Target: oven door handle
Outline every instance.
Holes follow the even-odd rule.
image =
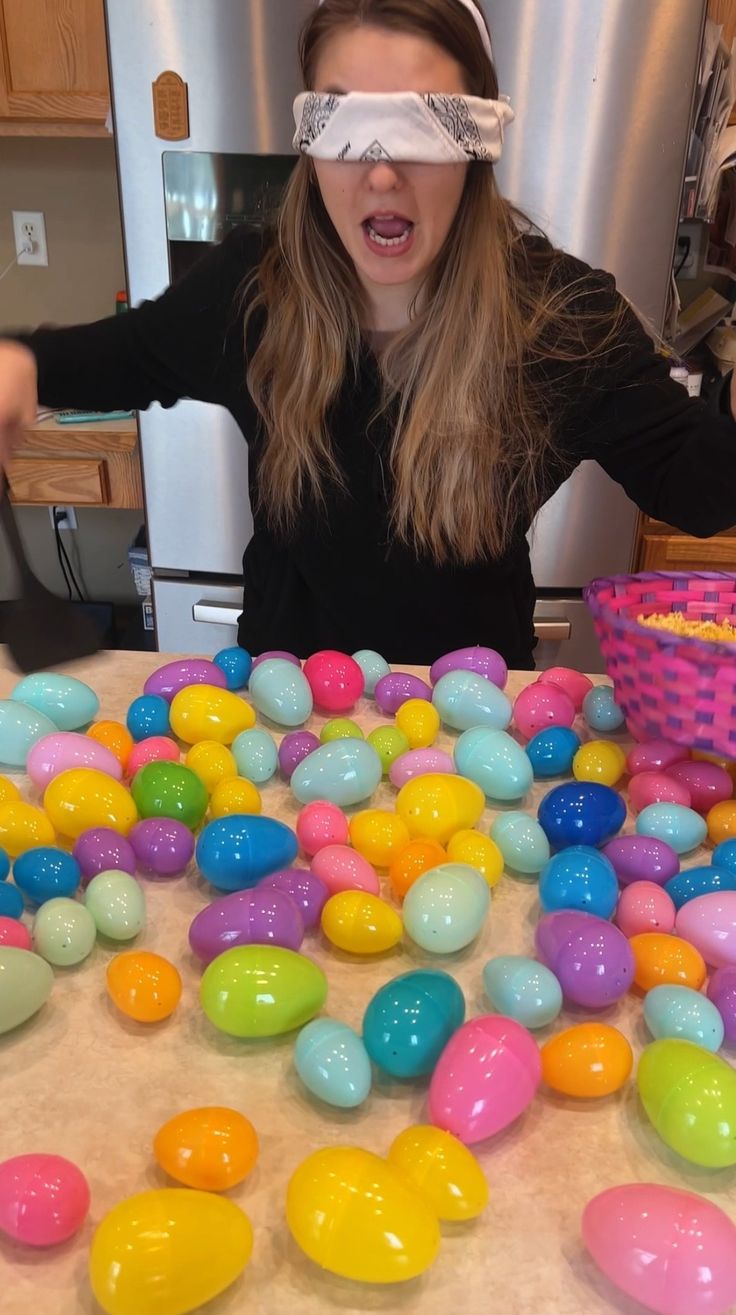
[[[562,617],[539,620],[535,620],[534,627],[536,638],[542,641],[565,641],[570,639],[572,635],[572,624],[568,619]]]
[[[237,627],[242,611],[242,607],[222,602],[203,599],[195,603],[192,608],[193,620],[198,623]]]

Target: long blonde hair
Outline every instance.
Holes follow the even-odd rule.
[[[542,479],[543,459],[553,443],[549,400],[532,381],[529,363],[546,358],[588,362],[613,344],[620,312],[580,314],[580,283],[559,282],[561,253],[545,243],[527,241],[532,222],[499,195],[492,166],[473,162],[450,235],[426,279],[407,326],[380,355],[383,406],[393,425],[390,459],[393,482],[391,521],[393,534],[438,561],[469,562],[504,553],[522,516],[530,522],[546,495]],[[364,299],[358,278],[323,205],[308,158],[296,164],[281,205],[275,237],[243,294],[246,328],[255,314],[264,325],[246,379],[266,434],[258,470],[259,500],[272,526],[288,534],[306,497],[323,503],[326,486],[345,484],[330,442],[327,415],[359,359]],[[299,46],[305,88],[310,90],[319,53],[335,30],[366,23],[430,38],[454,57],[465,70],[468,93],[497,99],[498,83],[472,16],[458,0],[326,0],[305,22]]]

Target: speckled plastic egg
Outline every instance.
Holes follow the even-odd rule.
[[[260,785],[270,780],[276,772],[279,764],[278,749],[272,735],[258,727],[240,733],[232,743],[232,750],[238,773],[256,785]]]
[[[539,805],[538,814],[539,821],[553,847],[560,849],[570,845],[584,845],[597,846],[612,838],[623,826],[626,816],[626,806],[620,795],[610,787],[595,783],[580,783],[558,785],[548,793]]]
[[[14,769],[24,770],[29,752],[36,743],[44,738],[58,733],[58,728],[50,718],[29,705],[24,704],[13,699],[0,700],[0,763]]]
[[[626,757],[620,746],[612,742],[603,740],[594,740],[586,743],[577,750],[573,762],[573,775],[577,781],[597,781],[604,785],[615,786],[623,777],[626,767]]]
[[[179,821],[192,830],[199,826],[205,815],[208,803],[207,791],[200,777],[188,767],[182,764],[169,762],[154,762],[143,767],[135,776],[131,788],[133,798],[142,818],[157,817],[168,817]]]
[[[583,700],[593,687],[593,683],[588,677],[572,668],[560,667],[553,667],[542,672],[538,679],[539,683],[551,683],[562,689],[572,701],[578,714],[582,709]]]
[[[736,1044],[736,967],[724,967],[716,970],[710,978],[707,990],[708,997],[716,1006],[724,1024],[725,1038],[730,1045]]]
[[[305,731],[294,731],[284,735],[278,750],[278,760],[280,769],[284,777],[289,781],[297,767],[312,753],[320,747],[320,740],[313,732]]]
[[[425,681],[412,673],[397,671],[384,676],[377,683],[373,694],[378,707],[384,715],[395,715],[404,702],[416,699],[422,699],[431,701],[432,691]]]
[[[734,780],[728,771],[714,763],[698,761],[685,761],[674,764],[668,768],[668,775],[687,789],[691,797],[691,807],[704,815],[714,806],[730,799],[734,792]]]
[[[465,1023],[451,1038],[441,1056],[433,1073],[429,1093],[429,1112],[432,1123],[450,1132],[466,1144],[474,1144],[496,1134],[516,1119],[531,1103],[541,1080],[541,1059],[536,1043],[528,1031],[514,1020],[497,1015],[485,1015]]]
[[[189,749],[186,755],[184,764],[199,777],[210,795],[223,780],[234,779],[238,774],[238,766],[233,752],[226,746],[213,741],[200,741]]]
[[[526,746],[526,752],[531,764],[536,779],[548,779],[571,774],[574,757],[580,747],[580,738],[572,728],[561,726],[549,726],[535,734]]]
[[[378,755],[382,768],[382,774],[387,775],[395,761],[408,754],[409,750],[408,740],[402,731],[396,726],[378,726],[367,735],[367,741]],[[434,750],[413,752],[434,752]]]
[[[614,838],[604,846],[602,852],[612,863],[622,886],[626,886],[633,882],[648,881],[662,886],[679,871],[680,864],[678,855],[669,844],[654,837],[639,835],[628,835]]]
[[[146,920],[145,899],[142,887],[132,876],[124,872],[111,871],[98,874],[90,882],[85,891],[85,905],[91,914],[98,931],[111,940],[120,941],[132,940],[142,929]]]
[[[0,1035],[8,1032],[21,1024],[38,1012],[50,995],[54,981],[54,975],[50,966],[44,959],[28,950],[9,946],[0,946]]]
[[[619,885],[613,866],[598,850],[584,845],[570,846],[553,856],[541,871],[539,882],[539,896],[542,909],[546,913],[561,909],[575,909],[607,919],[613,915],[619,899]]]
[[[253,708],[243,698],[225,689],[205,684],[188,686],[175,695],[170,708],[171,728],[180,739],[190,746],[202,740],[215,741],[229,746],[240,733],[253,727],[256,719]]]
[[[692,809],[675,804],[659,803],[645,807],[636,819],[636,833],[666,841],[680,856],[695,849],[705,841],[707,829],[704,819]]]
[[[627,756],[627,771],[633,776],[643,772],[665,772],[675,763],[687,760],[690,756],[689,751],[686,747],[663,739],[656,739],[637,744],[630,750]]]
[[[202,963],[208,964],[219,954],[238,945],[253,944],[272,944],[295,950],[300,950],[304,935],[304,924],[299,908],[289,896],[276,888],[259,885],[254,889],[237,891],[214,901],[195,916],[189,928],[189,943],[193,952]]]
[[[322,910],[329,896],[329,892],[324,884],[317,876],[307,869],[290,867],[271,874],[260,883],[260,887],[264,889],[272,887],[288,896],[296,905],[302,918],[305,931],[311,930],[319,924]]]
[[[533,875],[540,872],[550,857],[550,846],[546,835],[537,819],[524,812],[515,811],[499,814],[492,824],[490,835],[502,853],[505,865],[513,871],[526,875]]]
[[[465,829],[454,834],[450,839],[447,846],[447,857],[451,863],[461,863],[477,869],[492,889],[497,884],[503,875],[504,861],[503,856],[497,844],[489,837],[474,829]]]
[[[322,745],[341,739],[365,739],[362,729],[355,721],[345,717],[336,717],[326,721],[320,732],[319,740]]]
[[[628,789],[629,801],[634,812],[640,812],[645,808],[656,803],[675,804],[689,808],[691,803],[690,792],[684,785],[667,774],[660,772],[641,772],[631,778]]]
[[[507,732],[480,726],[465,731],[456,742],[454,753],[455,766],[459,774],[475,782],[490,799],[503,802],[520,800],[533,786],[533,772],[531,763],[526,753]]]
[[[25,676],[12,690],[11,699],[32,707],[50,719],[60,731],[75,731],[93,721],[99,709],[99,700],[95,692],[85,683],[70,675],[57,672],[39,672]]]
[[[463,670],[474,672],[483,676],[501,689],[505,688],[508,676],[508,670],[506,662],[496,650],[481,645],[452,651],[442,656],[433,663],[430,672],[430,680],[433,686],[445,675],[452,671]]]
[[[234,692],[241,690],[247,686],[253,663],[251,655],[244,649],[236,645],[221,650],[214,656],[213,662],[225,675],[228,689]]]
[[[614,732],[622,728],[625,722],[625,716],[620,706],[616,703],[613,688],[607,685],[596,685],[584,698],[582,709],[585,720],[592,730],[602,733],[609,733]]]
[[[73,732],[59,732],[42,738],[31,747],[26,762],[26,770],[32,782],[42,792],[50,782],[63,771],[80,767],[92,768],[104,772],[117,780],[122,780],[123,770],[117,758],[106,748],[88,736]]]
[[[527,739],[531,739],[540,731],[551,726],[572,727],[576,714],[575,705],[563,689],[554,684],[536,682],[525,687],[518,695],[513,706],[513,716],[515,724],[521,734]]]
[[[563,997],[559,982],[549,968],[533,959],[518,955],[506,955],[491,959],[483,968],[483,980],[485,991],[494,1011],[514,1019],[526,1028],[535,1029],[545,1027],[557,1017],[562,1007]]]
[[[432,1126],[415,1125],[405,1129],[397,1136],[389,1149],[388,1159],[403,1179],[411,1185],[441,1220],[459,1222],[475,1218],[482,1213],[488,1203],[488,1185],[478,1162],[466,1146],[450,1133]]]
[[[706,969],[703,957],[696,947],[680,936],[656,932],[644,932],[632,937],[630,943],[635,960],[634,982],[645,993],[658,985],[680,985],[687,986],[699,991],[706,979]]]
[[[485,725],[495,730],[505,730],[511,722],[512,706],[506,695],[493,683],[481,675],[467,671],[459,670],[450,672],[439,679],[432,694],[432,700],[444,723],[452,729],[462,731]]]
[[[581,1098],[598,1098],[607,1096],[619,1090],[629,1078],[633,1065],[633,1053],[627,1038],[613,1026],[596,1021],[579,1024],[569,1028],[549,1039],[541,1049],[543,1080],[553,1089],[565,1095]]]
[[[312,859],[312,871],[323,883],[332,895],[348,890],[361,890],[378,896],[380,890],[380,885],[376,872],[369,862],[359,853],[347,845],[330,845],[319,849]]]
[[[56,777],[46,789],[43,801],[45,811],[52,825],[60,835],[75,840],[91,828],[106,827],[126,836],[139,817],[134,800],[123,785],[104,773],[91,769],[80,768],[67,771]],[[143,770],[153,771],[158,764]]]
[[[686,938],[700,953],[708,964],[715,968],[736,966],[736,891],[723,891],[701,896],[686,903],[677,913],[676,928],[678,936]]]
[[[380,954],[394,948],[401,939],[403,930],[401,918],[392,906],[374,894],[361,890],[345,890],[330,897],[323,909],[321,919],[322,930],[327,939],[340,950],[357,955],[369,955]]]
[[[79,865],[83,885],[101,872],[113,870],[128,872],[131,876],[136,874],[136,856],[130,841],[118,832],[106,827],[97,827],[85,831],[78,837],[72,852]]]
[[[398,789],[415,777],[434,773],[452,774],[456,771],[452,757],[446,751],[435,748],[413,749],[403,753],[389,765],[389,780]]]
[[[395,977],[379,989],[370,1000],[363,1019],[363,1040],[370,1058],[384,1072],[397,1079],[412,1079],[430,1074],[454,1032],[462,1025],[465,1015],[465,1000],[459,984],[447,973],[435,970],[416,970]]]
[[[292,863],[298,852],[297,840],[293,831],[282,822],[269,817],[237,814],[212,821],[203,828],[196,845],[196,861],[204,877],[219,890],[232,891],[247,889],[254,886],[264,877]]]
[[[650,990],[644,998],[644,1018],[649,1030],[656,1039],[676,1037],[690,1041],[712,1052],[718,1051],[723,1043],[724,1035],[724,1024],[716,1005],[699,991],[681,985],[659,985]]]
[[[38,911],[35,917],[33,929],[33,947],[39,955],[55,966],[66,967],[77,965],[88,957],[95,945],[97,928],[90,911],[82,904],[71,898],[59,897],[47,901]]]
[[[232,1036],[247,1038],[275,1036],[302,1026],[322,1009],[327,993],[327,981],[321,968],[313,961],[289,949],[277,946],[245,945],[227,950],[212,961],[203,974],[200,990],[202,1007],[210,1022],[220,1030]]]
[[[304,665],[303,671],[311,689],[314,702],[323,711],[339,714],[351,710],[364,692],[365,683],[362,669],[350,655],[334,650],[322,650],[310,656]]]
[[[299,843],[307,856],[312,857],[321,849],[329,845],[347,845],[349,840],[349,826],[347,817],[337,805],[324,800],[317,800],[302,807],[297,820],[296,832]]]
[[[411,749],[428,749],[434,744],[440,729],[440,716],[433,704],[424,699],[410,699],[401,705],[396,714],[396,725],[406,736]]]
[[[51,819],[44,810],[23,801],[12,801],[0,806],[0,847],[14,860],[31,848],[55,845],[56,833]]]
[[[691,900],[717,891],[736,890],[736,872],[712,864],[684,869],[666,883],[666,889],[678,909]]]
[[[670,1148],[689,1162],[710,1168],[732,1167],[736,1162],[736,1071],[720,1057],[686,1040],[668,1038],[655,1041],[645,1048],[639,1060],[637,1082],[642,1103],[649,1118],[659,1135]]]
[[[169,702],[159,695],[142,695],[132,701],[126,713],[126,726],[134,741],[138,742],[151,737],[167,737],[171,730]]]
[[[465,864],[448,863],[424,873],[409,889],[404,900],[403,911],[404,925],[409,936],[425,951],[440,954],[450,954],[462,949],[473,941],[481,930],[490,906],[490,891],[487,883],[477,870]]]
[[[366,809],[358,812],[350,819],[349,834],[351,846],[374,867],[385,869],[389,867],[394,857],[411,840],[404,820],[396,813],[385,809]]]
[[[299,1034],[294,1049],[294,1060],[297,1073],[309,1091],[327,1104],[342,1109],[356,1108],[365,1102],[370,1092],[372,1083],[371,1063],[362,1040],[347,1024],[328,1018],[320,1018],[308,1023]]]
[[[364,649],[356,652],[351,656],[360,668],[363,674],[365,687],[365,695],[373,698],[377,683],[384,676],[390,673],[389,663],[379,654],[372,650]]]
[[[80,867],[73,855],[53,846],[43,846],[25,851],[15,862],[13,872],[14,881],[31,902],[40,905],[53,898],[73,896],[79,887],[81,879]]]
[[[318,800],[327,800],[344,808],[362,803],[370,798],[380,782],[382,775],[382,764],[377,754],[370,744],[362,740],[339,740],[316,750],[295,769],[290,784],[295,797],[303,804]]]
[[[485,805],[485,797],[482,790],[473,782],[459,776],[433,773],[410,780],[399,792],[396,802],[396,810],[406,823],[411,836],[437,840],[444,845],[456,831],[474,827],[482,815]]]
[[[534,935],[538,955],[557,977],[567,1001],[585,1008],[603,1008],[616,1002],[627,992],[633,980],[635,963],[630,943],[619,929],[608,922],[591,914],[574,911],[561,911],[545,915],[538,924]]]
[[[616,912],[615,921],[625,935],[629,938],[642,933],[651,932],[671,933],[674,929],[676,911],[673,901],[665,889],[653,882],[639,881],[626,886],[621,894]]]

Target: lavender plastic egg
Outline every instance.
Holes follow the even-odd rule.
[[[645,772],[666,772],[673,764],[689,759],[689,750],[684,747],[662,739],[658,739],[637,744],[632,748],[627,757],[627,771],[632,776]]]
[[[294,654],[286,651],[276,650],[264,652],[253,659],[251,671],[257,669],[259,665],[266,661],[276,659],[288,662],[300,668],[301,668],[301,660]]]
[[[378,680],[374,694],[375,700],[380,710],[387,715],[394,715],[403,704],[411,699],[423,699],[431,702],[432,696],[432,691],[428,684],[420,678],[410,673],[402,672],[392,672]]]
[[[311,930],[320,923],[322,910],[330,895],[328,888],[310,869],[291,867],[272,874],[263,880],[257,889],[272,887],[291,898],[300,911],[305,931]]]
[[[290,780],[297,766],[310,754],[320,748],[321,742],[316,734],[306,731],[295,731],[284,736],[279,747],[278,754],[279,766],[286,779]]]
[[[227,689],[227,678],[222,669],[207,659],[188,658],[171,662],[157,669],[144,683],[144,694],[161,696],[170,704],[177,693],[182,689],[195,684],[204,684],[220,688]]]
[[[716,1005],[724,1024],[726,1042],[732,1045],[736,1044],[736,967],[728,967],[718,968],[711,976],[707,990],[708,998]]]
[[[99,827],[86,830],[77,840],[73,849],[73,854],[80,867],[82,880],[82,885],[86,885],[92,878],[103,872],[112,871],[121,871],[135,876],[136,868],[136,856],[130,841],[110,828]]]
[[[304,937],[304,924],[298,907],[288,895],[272,887],[259,886],[250,890],[237,891],[215,901],[196,915],[189,928],[189,942],[194,953],[205,965],[225,951],[241,945],[274,945],[298,951]]]
[[[508,667],[502,656],[494,649],[481,646],[475,646],[455,650],[444,655],[435,661],[430,670],[430,681],[433,686],[445,675],[454,670],[469,670],[481,675],[503,690],[508,679]]]
[[[147,874],[162,877],[177,876],[184,872],[194,853],[194,835],[181,821],[162,817],[152,817],[138,822],[131,830],[128,837],[141,871]]]
[[[406,782],[414,777],[432,773],[441,773],[452,774],[456,772],[452,757],[445,751],[433,747],[421,749],[409,750],[393,761],[389,769],[389,780],[399,790]]]
[[[41,791],[58,775],[65,771],[77,768],[90,768],[103,772],[117,780],[122,780],[123,766],[110,750],[87,735],[76,732],[58,732],[43,737],[31,747],[26,762],[26,770],[34,785]]]
[[[535,933],[535,940],[538,957],[557,976],[567,1001],[586,1008],[604,1008],[620,999],[630,987],[634,974],[634,956],[629,942],[620,930],[604,919],[583,912],[559,911],[547,915],[540,920]]]
[[[643,881],[653,882],[662,886],[680,871],[680,857],[666,841],[642,835],[617,836],[603,847],[602,851],[612,864],[622,887],[634,882]]]
[[[678,911],[676,921],[676,932],[698,950],[708,965],[714,968],[736,967],[736,891],[720,891],[715,893],[702,895],[684,904]]]

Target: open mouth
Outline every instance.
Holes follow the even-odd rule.
[[[371,215],[364,220],[362,226],[367,240],[374,247],[387,253],[398,254],[409,245],[414,234],[415,226],[413,222],[404,216],[392,214]]]

